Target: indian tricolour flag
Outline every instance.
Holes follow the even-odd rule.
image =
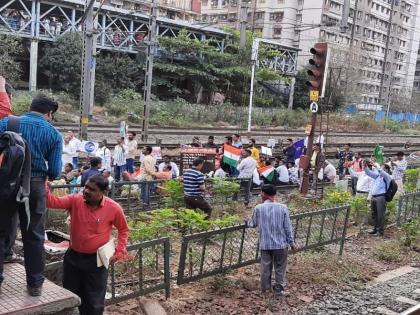
[[[225,144],[224,145],[223,162],[234,167],[236,167],[240,158],[241,154],[241,149]]]
[[[268,180],[268,181],[272,181],[272,180],[274,176],[274,167],[270,165],[263,167],[259,169],[258,168],[258,173]]]

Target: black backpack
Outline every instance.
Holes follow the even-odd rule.
[[[31,157],[29,148],[24,140],[19,133],[19,118],[14,116],[10,116],[7,125],[7,129],[4,133],[0,134],[0,201],[14,199],[18,202],[25,203],[25,207],[28,217],[28,226],[29,224],[29,198],[30,188],[31,166]]]
[[[398,190],[398,186],[394,179],[393,178],[390,182],[389,188],[388,186],[385,193],[385,198],[386,202],[389,202],[393,200],[393,198]],[[386,180],[384,178],[385,186],[386,187],[387,185]]]

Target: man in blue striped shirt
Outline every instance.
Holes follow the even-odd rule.
[[[204,176],[201,170],[204,164],[204,159],[198,156],[193,162],[192,168],[188,169],[183,173],[184,191],[184,200],[188,209],[199,209],[203,211],[207,214],[207,219],[210,218],[212,209],[208,202],[204,199],[203,194],[206,190],[204,180]]]
[[[46,178],[53,179],[57,178],[61,173],[62,164],[61,155],[62,157],[63,140],[61,135],[50,123],[54,114],[58,108],[58,104],[53,100],[43,95],[39,95],[33,99],[30,107],[30,111],[21,116],[20,120],[19,129],[20,133],[25,140],[30,149],[31,153],[30,208],[30,224],[27,230],[27,219],[25,209],[21,204],[17,204],[15,200],[1,200],[2,207],[10,210],[9,220],[18,213],[20,219],[22,238],[24,246],[24,259],[27,281],[28,293],[33,296],[39,296],[42,292],[42,285],[44,280],[43,273],[45,265],[44,239],[45,219],[46,212],[45,185]],[[7,131],[8,118],[4,118],[0,123],[0,133]],[[6,218],[3,214],[0,219],[3,223]],[[0,238],[0,247],[4,244]],[[1,258],[0,267],[2,267],[2,256]],[[0,249],[0,257],[2,253],[3,249]],[[0,235],[5,231],[0,231]]]
[[[251,221],[247,222],[248,227],[258,227],[259,231],[259,245],[261,252],[261,288],[264,293],[271,289],[271,280],[273,265],[275,272],[275,284],[272,289],[276,295],[281,295],[284,289],[286,283],[285,279],[286,275],[287,259],[289,247],[294,251],[296,248],[293,237],[293,231],[287,206],[274,201],[276,196],[276,189],[274,185],[268,184],[262,186],[261,192],[261,196],[263,203],[256,206],[253,213]]]

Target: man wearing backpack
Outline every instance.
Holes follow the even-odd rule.
[[[378,169],[372,167],[373,163],[372,161],[364,162],[364,172],[370,177],[374,179],[373,186],[371,192],[371,206],[372,218],[374,222],[374,226],[373,230],[369,231],[369,234],[383,236],[384,234],[385,217],[387,197],[387,190],[391,187],[392,177],[385,171],[388,170],[389,172],[389,165],[382,164]]]
[[[2,207],[0,214],[0,284],[3,279],[3,274],[4,241],[9,229],[14,212],[18,211],[24,249],[24,258],[28,293],[32,296],[41,296],[44,278],[43,273],[45,265],[44,236],[46,208],[45,191],[45,184],[46,178],[53,179],[57,178],[61,172],[62,136],[50,123],[59,106],[54,100],[42,95],[33,98],[30,108],[30,112],[26,113],[20,117],[18,130],[30,151],[31,161],[29,208],[29,223],[25,207],[15,201],[16,197],[5,200],[0,200]],[[0,121],[0,134],[8,130],[8,122],[12,119],[8,117]],[[0,181],[2,185],[6,183]]]

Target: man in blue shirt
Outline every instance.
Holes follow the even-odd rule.
[[[192,209],[199,209],[203,211],[207,214],[207,219],[209,219],[211,215],[212,209],[208,202],[204,199],[203,194],[206,191],[204,179],[204,175],[201,171],[204,164],[204,158],[199,157],[194,159],[192,167],[183,173],[184,193],[184,199],[187,208]]]
[[[247,222],[248,227],[258,227],[259,231],[259,245],[261,252],[261,288],[264,293],[271,289],[271,279],[273,264],[275,272],[275,283],[273,290],[276,295],[281,295],[284,289],[286,283],[285,279],[286,275],[287,259],[289,247],[294,251],[296,248],[293,237],[293,230],[289,215],[288,209],[286,205],[275,202],[276,192],[275,186],[270,184],[262,185],[261,196],[263,203],[256,206],[253,213],[251,221]]]
[[[28,219],[24,208],[21,204],[17,204],[15,200],[0,200],[2,207],[0,214],[0,284],[2,280],[5,235],[11,232],[8,223],[18,213],[21,226],[22,239],[24,247],[24,259],[28,292],[32,297],[41,295],[44,278],[43,273],[45,265],[44,239],[46,214],[45,183],[47,177],[52,180],[60,176],[62,165],[61,154],[62,156],[63,140],[61,135],[50,123],[59,105],[53,100],[41,94],[32,100],[29,112],[20,117],[19,132],[25,140],[31,152],[31,169],[30,192],[30,221],[29,228],[26,229]],[[8,118],[4,118],[0,123],[0,134],[7,130]]]
[[[90,159],[90,168],[82,173],[81,181],[81,185],[83,188],[85,184],[89,178],[95,175],[101,175],[101,171],[98,170],[101,169],[102,165],[102,162],[100,157],[94,157]]]
[[[373,234],[377,234],[380,236],[384,235],[385,216],[386,208],[386,203],[385,194],[391,182],[392,178],[388,173],[390,169],[388,165],[382,164],[380,168],[373,168],[373,161],[364,162],[364,170],[366,174],[374,180],[374,182],[371,191],[371,206],[372,218],[374,222],[374,226],[373,230],[368,233]]]

